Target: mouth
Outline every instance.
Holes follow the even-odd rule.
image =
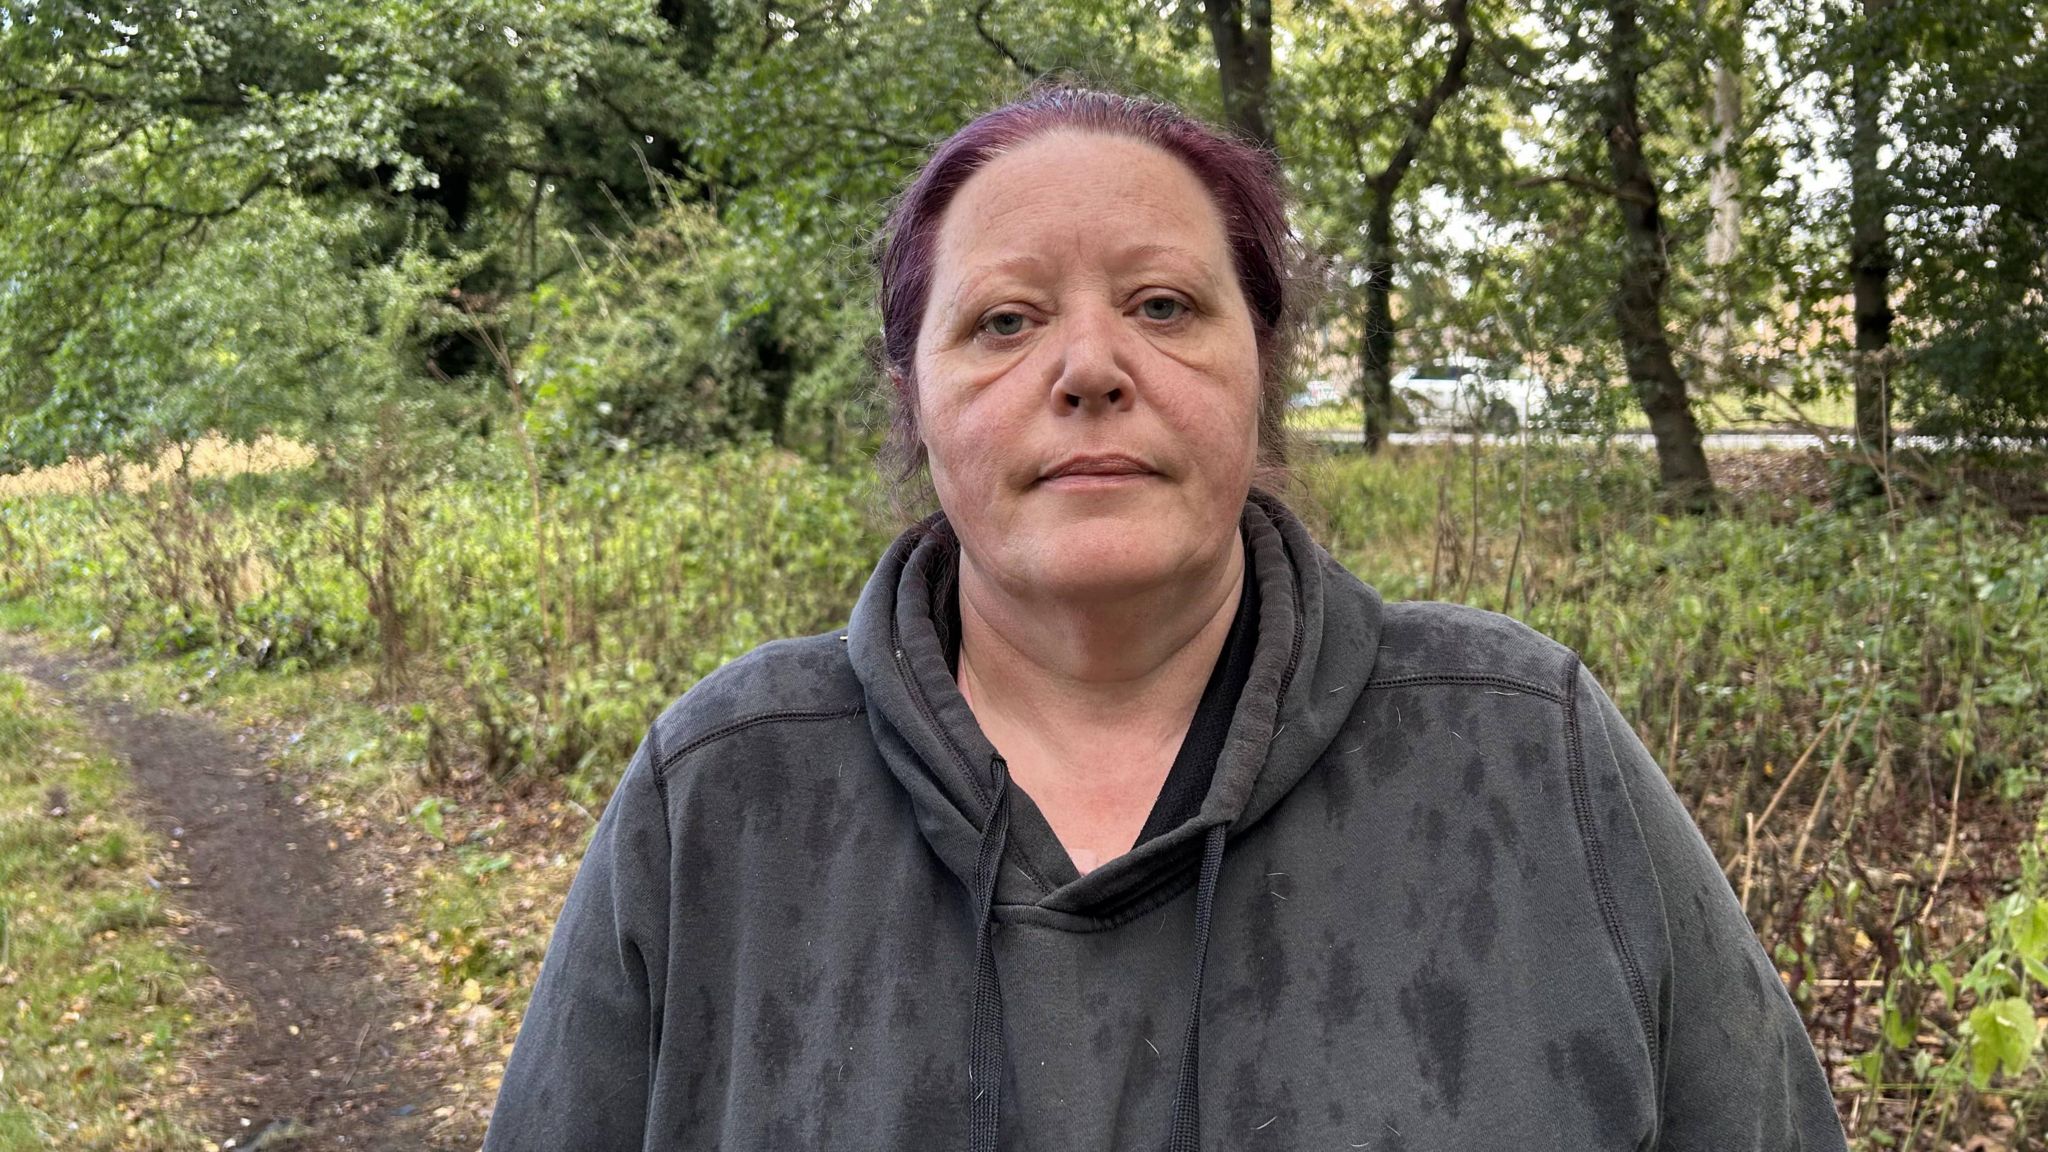
[[[1114,453],[1077,455],[1064,458],[1042,472],[1036,482],[1040,484],[1061,483],[1074,486],[1108,484],[1159,475],[1154,468],[1136,457]]]

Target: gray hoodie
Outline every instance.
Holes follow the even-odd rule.
[[[947,537],[915,530],[896,542],[870,579],[845,632],[766,645],[705,679],[655,721],[607,808],[569,895],[502,1085],[486,1152],[654,1149],[1003,1149],[1034,1152],[1188,1149],[1843,1150],[1831,1095],[1797,1014],[1709,850],[1663,775],[1573,653],[1503,616],[1435,603],[1386,604],[1321,550],[1279,504],[1254,498],[1243,521],[1260,606],[1251,668],[1198,815],[1081,877],[1029,796],[1015,787],[952,681],[932,607]]]

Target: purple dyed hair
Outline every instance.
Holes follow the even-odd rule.
[[[898,200],[886,223],[879,255],[880,367],[890,382],[890,430],[884,458],[898,484],[917,473],[925,459],[916,425],[914,365],[918,333],[930,294],[939,226],[952,199],[974,174],[996,157],[1036,137],[1061,130],[1103,133],[1147,142],[1182,161],[1207,188],[1221,216],[1239,285],[1250,311],[1261,372],[1259,487],[1274,489],[1285,483],[1286,371],[1305,311],[1299,288],[1300,249],[1286,219],[1286,197],[1277,162],[1269,152],[1200,121],[1169,103],[1068,86],[1039,87],[1021,98],[980,115],[942,143]]]

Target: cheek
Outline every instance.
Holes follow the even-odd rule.
[[[957,395],[934,389],[921,389],[918,395],[917,417],[919,437],[924,446],[929,469],[935,486],[943,497],[951,497],[965,489],[971,490],[983,484],[980,478],[990,468],[989,435],[977,428],[974,413],[959,404]]]
[[[1260,365],[1255,351],[1248,355],[1243,351],[1244,345],[1234,345],[1228,355],[1221,357],[1213,374],[1222,382],[1223,396],[1217,398],[1207,418],[1206,438],[1220,454],[1219,459],[1242,465],[1248,470],[1254,465],[1258,449],[1259,427],[1263,402]]]

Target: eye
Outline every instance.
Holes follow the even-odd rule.
[[[1143,301],[1140,312],[1148,319],[1156,321],[1170,321],[1180,318],[1187,310],[1187,306],[1180,300],[1167,296],[1156,296]]]
[[[984,319],[981,327],[993,336],[1004,337],[1013,336],[1021,333],[1026,323],[1025,317],[1015,312],[998,312]]]

